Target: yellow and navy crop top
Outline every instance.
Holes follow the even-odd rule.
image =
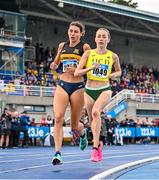
[[[72,66],[77,67],[77,65],[79,62],[81,58],[81,57],[83,54],[84,53],[83,46],[85,43],[83,41],[79,42],[75,47],[69,47],[69,42],[67,42],[65,43],[63,48],[61,52],[61,55],[60,60],[61,58],[61,63],[63,63],[63,72],[65,72],[67,67],[71,65],[74,65]]]
[[[113,52],[109,50],[104,54],[97,54],[93,48],[91,51],[90,49],[90,54],[87,61],[86,68],[91,68],[94,63],[98,63],[100,64],[99,67],[92,70],[87,73],[87,79],[91,80],[102,81],[109,81],[109,78],[112,70],[113,60]]]

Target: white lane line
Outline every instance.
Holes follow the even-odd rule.
[[[49,166],[52,166],[50,162],[49,164],[40,165],[36,166],[31,166],[23,168],[13,169],[2,171],[0,171],[0,174],[14,172],[33,169]],[[122,155],[121,155],[106,157],[104,159],[122,158],[125,157],[137,156],[141,155],[140,156],[153,154],[155,153],[136,153],[138,154],[134,153],[136,154]],[[79,160],[67,161],[63,163],[66,164],[77,163],[90,161],[90,157],[89,159],[85,159],[81,160],[81,159]]]
[[[87,156],[91,153],[81,153],[83,154],[78,155],[80,154],[74,154],[70,155],[72,154],[66,155],[61,156],[64,158],[71,157],[80,157]],[[28,161],[33,160],[33,159],[27,159],[29,158],[25,159],[11,160],[1,160],[0,163],[16,162],[23,161]],[[118,157],[116,158],[121,157],[123,157],[123,152],[117,154],[120,154],[118,155],[106,157],[103,159],[108,159]],[[47,159],[50,159],[50,156],[48,155],[46,155],[43,157],[38,157],[34,158],[34,160]],[[145,151],[141,152],[134,152],[133,156],[134,155],[138,155],[137,154],[141,155],[145,155]],[[153,151],[152,151],[149,153],[147,151],[146,155],[149,154],[152,154],[157,153],[155,152],[157,151],[159,153],[159,151],[157,150],[156,151]],[[102,153],[105,155],[112,155],[117,153],[108,154],[110,153]],[[130,154],[126,155],[125,151],[124,153],[124,157],[129,156],[130,156]],[[46,156],[48,157],[44,157]]]
[[[156,160],[159,160],[159,156],[155,157],[149,158],[141,160],[140,160],[125,164],[118,166],[109,170],[105,171],[90,178],[89,180],[98,180],[107,179],[107,177],[113,174],[123,170],[134,166],[137,165],[143,164],[147,162],[152,162]]]
[[[0,171],[0,174],[7,173],[20,171],[34,169],[44,167],[52,165],[50,164],[51,163],[37,166],[32,166],[23,168],[15,169],[10,170]]]
[[[10,153],[4,154],[0,154],[1,155],[6,155],[5,158],[12,157],[16,157],[27,156],[25,157],[32,156],[48,156],[50,154],[54,154],[54,152],[49,152],[45,153],[37,153],[39,154],[35,153],[21,153],[19,154],[18,152],[18,155],[13,154],[12,156]],[[64,153],[66,152],[62,153],[63,155],[74,156],[78,154],[77,152],[75,153]],[[90,150],[88,150],[83,153],[81,154],[86,154],[90,153]],[[4,158],[4,156],[0,156],[0,158]],[[80,150],[79,152],[81,152]]]
[[[11,160],[6,160],[0,161],[0,163],[5,163],[12,162],[25,161],[35,160],[46,159],[50,159],[50,156],[49,155],[45,155],[48,157],[39,157],[32,159],[34,158],[31,159],[27,159],[29,158],[25,159]],[[77,155],[68,155],[62,156],[63,158],[66,157],[66,158],[69,157],[79,157],[79,154],[75,154]],[[82,156],[88,156],[88,152],[87,154],[85,153],[86,154],[82,154]]]
[[[19,159],[17,160],[10,160],[0,161],[0,163],[4,163],[15,162],[20,162],[26,160],[24,159]]]
[[[5,158],[12,157],[16,157],[27,156],[25,157],[32,156],[45,156],[49,155],[45,153],[46,154],[42,153],[43,154],[39,153],[34,154],[32,153],[29,153],[25,154],[18,154],[14,155],[16,154],[12,155],[10,154],[5,154]],[[0,156],[0,158],[4,158],[4,156]]]
[[[116,146],[106,146],[105,145],[104,150],[108,150],[112,152],[109,153],[114,152],[114,153],[112,153],[113,155],[116,151],[117,152],[121,153],[121,151],[124,151],[124,153],[126,152],[130,152],[134,151],[134,149],[130,148],[131,149],[125,149],[124,147],[126,146],[122,146],[124,148],[119,149],[110,149],[115,147]],[[158,146],[154,148],[154,144],[153,146],[150,145],[143,145],[142,148],[138,148],[138,146],[132,147],[136,148],[135,150],[141,152],[142,150],[143,152],[143,147],[147,146],[145,147],[148,148],[147,151],[150,151],[148,150],[153,151],[151,150],[156,151],[158,151],[158,148],[159,146]],[[0,150],[0,158],[4,158],[1,155],[9,155],[10,157],[15,156],[17,156],[13,154],[13,155],[10,154],[14,151],[15,152],[13,148],[13,151],[3,150],[2,151]],[[22,149],[15,149],[17,150],[16,153],[18,152],[18,157],[20,156],[27,155],[33,156],[33,155],[37,156],[37,153],[36,152],[24,153],[20,153],[19,151]],[[76,154],[78,153],[70,152],[64,152],[65,150],[64,148],[63,153],[64,154]],[[40,155],[46,155],[46,153],[38,153]],[[54,153],[53,149],[52,152],[49,150],[51,149],[47,149],[51,152],[47,152],[50,153]],[[87,150],[84,152],[90,152],[91,149]],[[71,148],[68,150],[70,151],[73,149]],[[80,149],[75,149],[78,150]],[[108,153],[110,152],[106,152]],[[153,150],[152,148],[153,147]]]
[[[37,157],[40,156],[40,157],[44,156],[43,157],[47,156],[48,157],[52,155],[54,153],[49,154],[45,153],[37,153],[39,154],[35,153],[37,154],[29,153],[23,153],[25,154],[20,154],[14,155],[16,154],[12,155],[8,154],[9,155],[5,156],[5,160],[6,158],[23,157],[35,157],[33,156]],[[80,152],[80,156],[84,156],[90,154],[91,150],[92,149],[88,150],[84,152],[79,151],[79,153],[62,153],[63,155],[63,157],[74,157],[79,156],[79,154]],[[103,151],[105,155],[121,154],[132,153],[132,152],[132,151],[129,151],[121,150],[118,152],[112,152],[112,150],[110,150],[110,152],[106,150]],[[134,151],[133,152],[133,153],[143,153],[141,152],[145,153],[145,149],[143,152],[143,148],[142,150],[138,150]],[[159,150],[154,150],[150,149],[152,150],[148,150],[146,151],[155,152],[159,152]],[[4,159],[4,156],[0,156],[0,159]]]
[[[22,155],[18,156],[20,155],[10,156],[5,157],[5,159],[8,158],[15,158],[19,157],[17,158],[22,157],[33,157],[31,156],[35,157],[39,157],[39,156],[43,158],[46,158],[44,157],[48,158],[49,157],[50,159],[51,154],[46,154],[40,155],[42,154],[30,155],[32,154],[28,155]],[[79,154],[77,152],[76,154],[72,154],[71,156],[71,154],[67,155],[63,155],[62,157],[79,157]],[[80,156],[85,156],[90,154],[90,152],[88,153],[84,153],[80,154]],[[33,158],[36,159],[41,159],[39,158]],[[31,160],[29,159],[24,159],[27,160]],[[4,157],[3,158],[4,160]]]

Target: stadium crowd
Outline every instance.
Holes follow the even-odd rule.
[[[114,93],[116,94],[118,92],[122,89],[125,89],[134,90],[135,93],[150,94],[158,94],[159,92],[159,70],[152,67],[148,67],[145,65],[141,67],[134,66],[131,64],[122,64],[122,75],[120,80],[118,81],[120,82],[112,81],[112,85],[114,89]]]
[[[122,75],[120,79],[116,81],[111,81],[114,93],[115,94],[119,92],[123,89],[135,90],[134,91],[135,93],[150,94],[158,94],[159,92],[159,70],[152,67],[152,68],[145,65],[141,67],[134,66],[131,64],[123,64],[121,65],[122,69]],[[27,62],[25,66],[25,73],[24,75],[19,77],[18,74],[14,76],[10,76],[0,75],[0,80],[2,80],[7,84],[11,83],[15,85],[39,86],[44,86],[49,87],[56,86],[56,81],[58,78],[58,74],[55,72],[51,72],[49,67],[45,68],[47,67],[42,63],[41,62],[40,66],[34,62]]]

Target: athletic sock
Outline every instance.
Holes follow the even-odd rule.
[[[61,154],[61,152],[60,151],[56,151],[55,155],[56,154],[62,155]]]
[[[96,147],[91,148],[94,149],[98,151],[98,148]]]

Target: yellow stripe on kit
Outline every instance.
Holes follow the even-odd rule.
[[[80,55],[72,54],[61,54],[61,62],[62,60],[66,60],[69,59],[67,60],[71,59],[69,60],[76,59],[79,61],[80,61],[81,56]]]

